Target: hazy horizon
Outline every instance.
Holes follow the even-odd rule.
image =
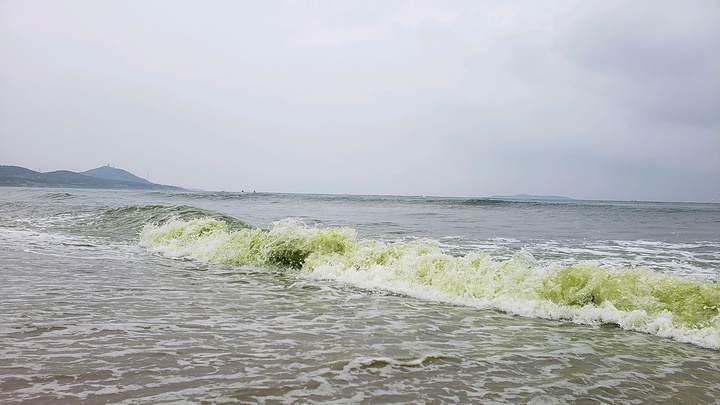
[[[536,2],[408,1],[404,2],[344,1],[199,2],[181,1],[75,1],[57,2],[0,0],[0,163],[44,171],[67,170],[81,172],[109,164],[159,184],[214,191],[473,197],[525,194],[565,196],[581,200],[618,200],[720,202],[720,5],[717,1],[659,2]]]

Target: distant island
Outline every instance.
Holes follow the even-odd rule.
[[[510,196],[506,196],[496,195],[489,198],[497,199],[520,200],[573,200],[573,198],[561,196],[544,196],[521,194]]]
[[[85,171],[80,173],[64,170],[42,173],[21,167],[0,165],[0,186],[13,187],[34,187],[67,188],[108,189],[134,189],[157,190],[184,190],[179,187],[157,184],[141,178],[121,169],[117,169],[108,165]]]

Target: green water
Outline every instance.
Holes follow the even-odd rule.
[[[0,403],[70,404],[75,403],[557,403],[716,403],[720,393],[720,351],[718,347],[718,287],[715,280],[720,259],[720,206],[709,204],[582,202],[553,203],[359,196],[262,195],[22,189],[7,188],[0,195]]]

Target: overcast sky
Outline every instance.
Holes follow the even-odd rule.
[[[204,190],[459,196],[478,197],[503,194],[563,195],[581,199],[622,199],[720,202],[720,1],[341,1],[66,1],[0,0],[0,164],[17,165],[45,172],[60,169],[83,171],[110,163],[154,182]]]

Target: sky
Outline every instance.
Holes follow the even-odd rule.
[[[158,183],[203,190],[481,197],[513,194],[559,195],[582,199],[720,202],[720,4],[717,0],[649,1],[424,1],[304,1],[68,0],[64,1],[0,0],[0,164],[21,166],[44,172],[63,169],[80,172],[108,164]]]

